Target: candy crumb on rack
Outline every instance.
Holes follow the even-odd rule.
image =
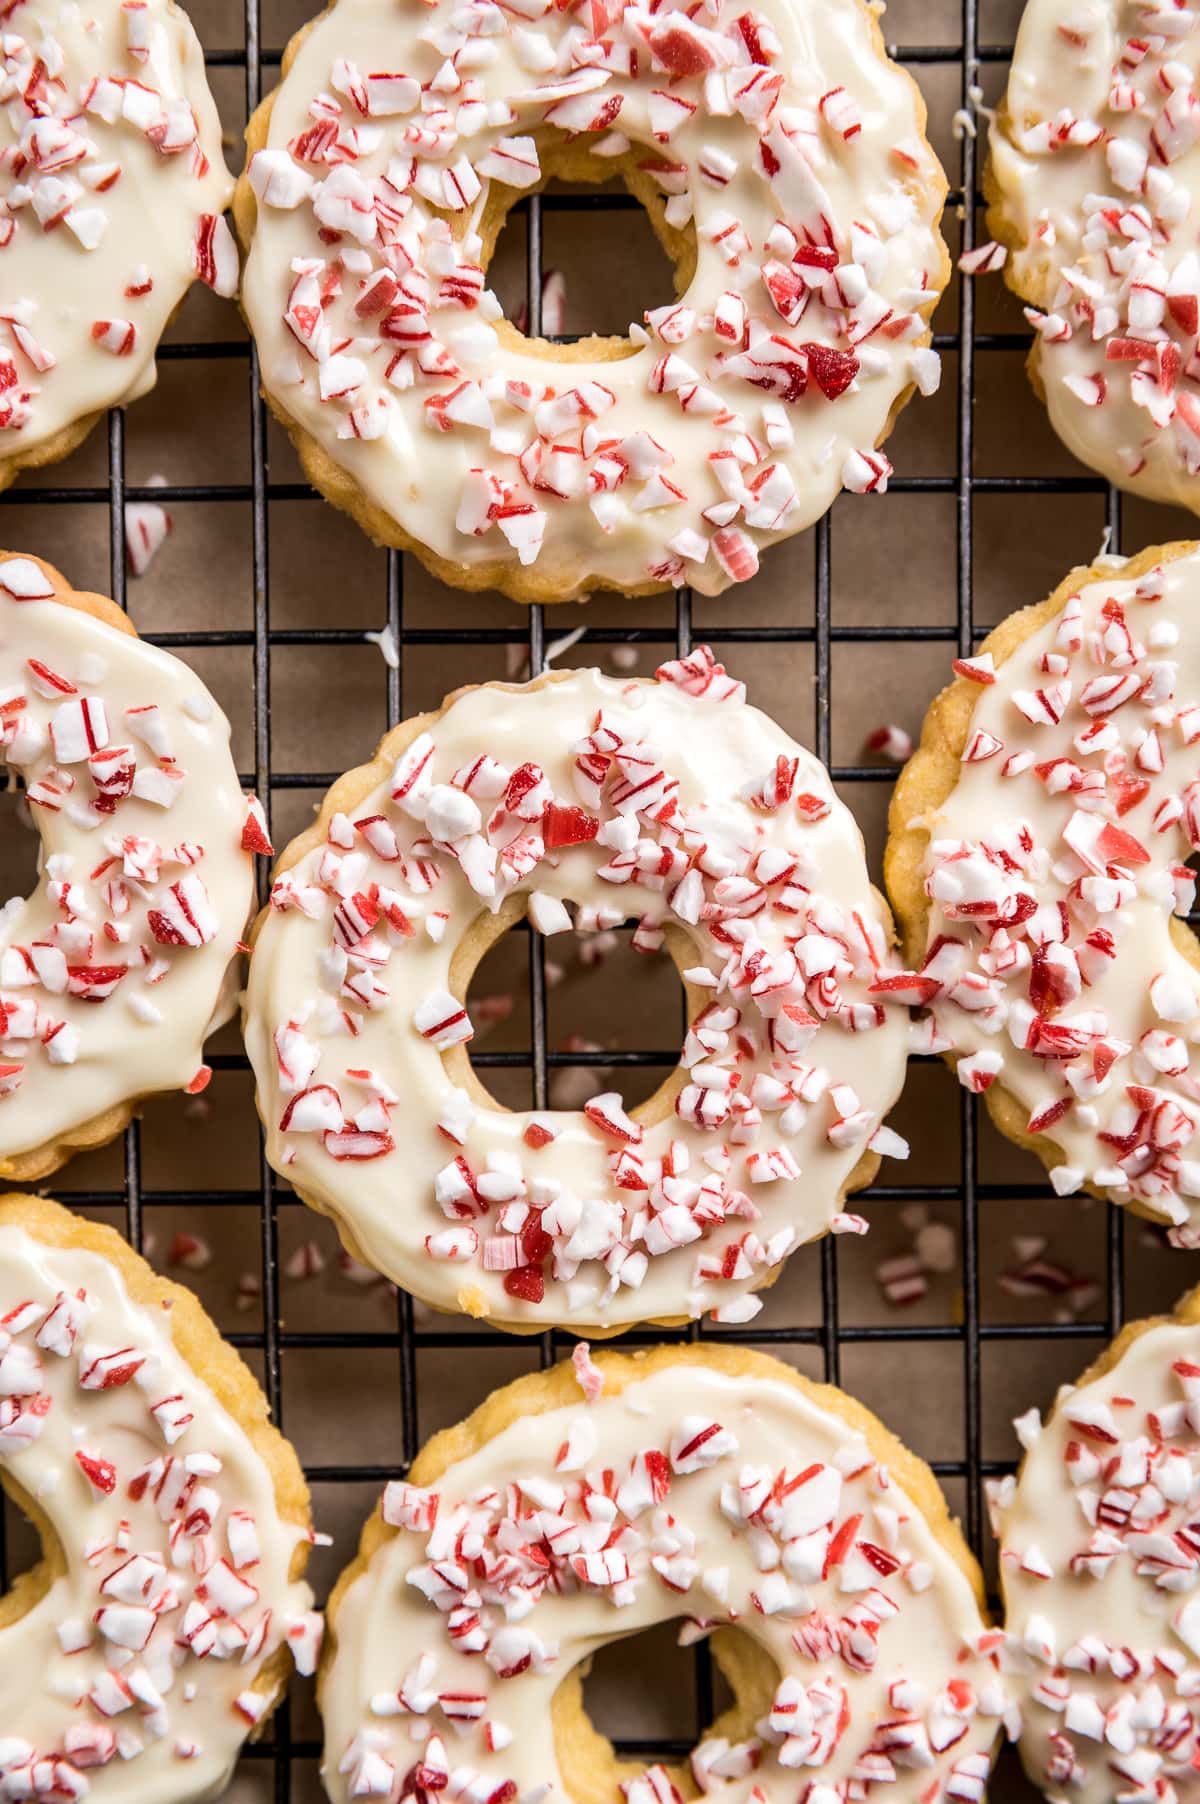
[[[961,254],[958,260],[958,268],[965,275],[976,276],[998,272],[1005,266],[1008,253],[1005,246],[994,241],[988,241]]]
[[[206,1239],[193,1233],[181,1231],[175,1234],[168,1253],[168,1264],[192,1271],[201,1271],[211,1264],[213,1257],[212,1248]]]
[[[145,574],[173,528],[173,519],[166,509],[157,503],[141,502],[127,502],[124,511],[125,545],[129,566],[134,576],[140,577]]]
[[[286,1260],[283,1268],[285,1276],[293,1280],[306,1280],[318,1276],[326,1269],[327,1263],[324,1253],[316,1241],[309,1239],[293,1250]]]
[[[893,763],[904,764],[912,754],[913,744],[911,736],[904,728],[894,724],[884,724],[867,733],[863,747],[868,751],[881,755]]]
[[[256,1273],[246,1271],[239,1276],[236,1287],[234,1306],[238,1313],[247,1313],[257,1308],[262,1296],[262,1284],[260,1276]]]

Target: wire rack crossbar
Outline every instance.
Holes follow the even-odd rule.
[[[0,506],[105,504],[108,515],[111,594],[127,607],[123,512],[127,500],[242,504],[250,509],[253,590],[251,625],[231,632],[192,630],[146,635],[174,651],[218,645],[243,647],[251,653],[254,685],[253,768],[242,774],[268,807],[279,791],[324,790],[339,772],[280,770],[273,765],[271,729],[272,653],[282,647],[324,648],[366,643],[366,632],[389,627],[398,657],[384,675],[388,726],[405,717],[407,652],[426,646],[523,646],[533,675],[545,669],[549,641],[542,607],[497,612],[488,628],[406,626],[405,559],[389,551],[377,625],[284,630],[271,626],[269,509],[275,501],[322,503],[303,482],[271,480],[256,352],[244,339],[165,345],[159,355],[166,361],[244,361],[250,411],[250,480],[148,489],[126,484],[124,415],[108,416],[108,480],[103,486],[16,488],[0,496]],[[979,1229],[981,1203],[1052,1197],[1048,1184],[985,1184],[978,1172],[976,1099],[963,1092],[957,1124],[961,1181],[947,1184],[876,1183],[860,1195],[867,1201],[937,1201],[958,1207],[962,1254],[962,1319],[952,1325],[856,1324],[842,1320],[836,1239],[825,1238],[819,1256],[821,1320],[813,1325],[713,1330],[696,1323],[683,1336],[768,1347],[777,1352],[817,1349],[827,1381],[840,1381],[842,1348],[861,1345],[896,1348],[949,1343],[960,1351],[964,1429],[962,1457],[934,1462],[938,1475],[961,1484],[967,1537],[982,1552],[984,1480],[1012,1468],[983,1456],[981,1425],[983,1347],[1034,1340],[1098,1342],[1118,1330],[1124,1315],[1123,1223],[1119,1210],[1108,1207],[1105,1313],[1099,1322],[990,1323],[981,1319]],[[832,652],[834,645],[929,640],[968,655],[987,629],[976,623],[973,593],[973,507],[980,495],[1103,495],[1111,549],[1119,546],[1120,510],[1118,493],[1097,479],[982,476],[974,472],[975,361],[978,350],[1024,352],[1027,335],[978,333],[972,284],[962,281],[953,328],[943,319],[934,344],[957,354],[954,475],[895,478],[893,492],[955,496],[956,606],[952,623],[844,625],[832,619],[833,528],[828,516],[814,529],[813,621],[761,626],[746,618],[753,599],[739,593],[730,625],[705,627],[705,635],[721,643],[812,647],[814,673],[813,747],[839,782],[888,783],[894,771],[832,762]],[[70,1193],[75,1206],[122,1208],[128,1239],[141,1250],[149,1212],[168,1207],[257,1207],[260,1222],[261,1328],[228,1335],[233,1344],[259,1357],[273,1417],[283,1426],[283,1368],[287,1353],[315,1349],[384,1349],[394,1354],[402,1455],[398,1464],[332,1463],[307,1467],[311,1483],[377,1485],[404,1473],[418,1450],[418,1351],[511,1349],[510,1336],[444,1325],[416,1328],[411,1298],[398,1295],[394,1328],[384,1331],[294,1331],[283,1328],[280,1312],[280,1210],[303,1206],[277,1182],[261,1151],[256,1188],[159,1189],[143,1182],[141,1132],[136,1122],[125,1132],[122,1186]],[[542,940],[527,935],[531,1034],[529,1051],[478,1054],[473,1062],[482,1068],[527,1068],[535,1107],[546,1107],[550,1072],[596,1058],[549,1048]],[[960,71],[960,105],[969,111],[978,68],[1008,62],[1012,46],[978,42],[978,0],[961,0],[961,42],[892,47],[897,60],[918,70],[947,66]],[[548,212],[612,210],[637,204],[608,192],[591,195],[534,195],[521,203],[526,222],[526,302],[531,332],[541,329],[544,216]],[[295,1735],[286,1699],[264,1740],[245,1750],[255,1767],[271,1763],[274,1804],[291,1804],[296,1764],[320,1758],[319,1743]],[[260,0],[244,0],[245,46],[208,49],[208,66],[243,70],[248,113],[279,70],[281,51],[260,44]],[[589,627],[588,644],[629,643],[687,654],[693,643],[691,595],[679,590],[671,626]],[[970,133],[963,135],[952,205],[978,193],[980,149]],[[699,1644],[694,1685],[697,1736],[712,1717],[714,1680],[704,1644]],[[626,1069],[670,1066],[672,1052],[633,1048],[604,1054],[604,1062]],[[621,1751],[656,1759],[685,1757],[692,1742],[617,1743]],[[569,1336],[546,1332],[535,1344],[545,1366],[573,1344]],[[621,1336],[624,1346],[648,1345],[671,1337],[658,1330]],[[217,1070],[246,1070],[245,1057],[227,1053],[210,1059]],[[974,243],[974,208],[961,209],[964,250]],[[0,1511],[0,1589],[7,1575]]]

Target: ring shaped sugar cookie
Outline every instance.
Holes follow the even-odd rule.
[[[681,1787],[734,1804],[844,1798],[846,1785],[873,1782],[897,1798],[981,1799],[1004,1696],[993,1662],[1001,1636],[983,1624],[979,1574],[931,1472],[854,1399],[751,1350],[687,1346],[590,1360],[584,1345],[571,1363],[515,1381],[425,1447],[407,1482],[390,1484],[329,1604],[330,1638],[319,1681],[325,1732],[324,1781],[333,1802],[433,1795],[529,1804],[609,1804],[621,1787],[629,1804],[675,1804]],[[583,1712],[582,1681],[593,1653],[610,1642],[679,1618],[687,1640],[714,1630],[714,1651],[736,1699],[692,1753],[689,1772],[619,1762]]]
[[[496,588],[519,600],[577,599],[598,586],[639,593],[688,582],[709,595],[755,574],[761,548],[812,523],[843,488],[881,491],[892,466],[876,449],[913,386],[937,386],[928,319],[949,273],[938,227],[946,180],[924,137],[925,106],[909,76],[888,60],[876,18],[859,0],[772,0],[764,9],[656,7],[618,0],[522,0],[510,7],[483,0],[338,0],[291,42],[282,85],[251,120],[236,212],[248,256],[242,302],[259,346],[266,398],[293,435],[309,478],[380,542],[413,550],[436,575],[463,588]],[[595,183],[618,175],[644,205],[675,269],[679,302],[654,310],[626,336],[556,346],[518,333],[486,285],[488,260],[514,201],[553,177]]]
[[[226,297],[237,291],[237,248],[222,216],[234,187],[223,160],[220,124],[206,80],[201,47],[186,14],[169,0],[98,0],[80,9],[55,0],[4,0],[0,54],[0,199],[0,488],[24,469],[54,462],[76,448],[105,409],[136,399],[154,386],[156,345],[192,281],[198,276]]]
[[[1041,1156],[1060,1195],[1084,1188],[1170,1224],[1177,1245],[1200,1245],[1200,1164],[1195,1134],[1200,1115],[1200,946],[1180,916],[1191,907],[1195,875],[1183,864],[1200,842],[1200,546],[1180,543],[1073,571],[1047,601],[1008,617],[973,658],[955,662],[959,676],[928,712],[919,751],[906,767],[893,799],[886,871],[913,975],[912,999],[930,1005],[926,1047],[946,1052],[966,1087],[983,1093],[999,1129]]]
[[[267,1403],[249,1370],[220,1336],[190,1291],[160,1278],[114,1233],[41,1198],[16,1194],[0,1199],[0,1480],[42,1536],[43,1559],[0,1599],[0,1799],[121,1804],[195,1804],[223,1793],[243,1740],[273,1707],[287,1679],[289,1647],[300,1671],[314,1670],[321,1634],[302,1575],[311,1538],[307,1488],[295,1453],[267,1419]]]
[[[28,1182],[54,1171],[75,1150],[101,1145],[123,1130],[141,1097],[177,1087],[203,1088],[209,1074],[201,1059],[205,1035],[234,1011],[234,963],[253,900],[253,850],[270,850],[257,803],[242,794],[229,748],[229,725],[196,675],[178,659],[140,640],[126,616],[107,598],[77,592],[43,560],[0,553],[0,757],[21,780],[40,842],[39,878],[33,893],[0,913],[0,1177]]]
[[[1027,1449],[1019,1474],[992,1490],[993,1517],[1000,1544],[1011,1684],[1021,1717],[1020,1751],[1029,1776],[1051,1799],[1106,1804],[1137,1796],[1174,1804],[1195,1797],[1200,1731],[1200,1560],[1195,1543],[1196,1498],[1200,1476],[1200,1292],[1192,1291],[1172,1316],[1131,1323],[1074,1387],[1063,1387],[1043,1425],[1034,1410],[1015,1424]]]
[[[326,798],[317,823],[287,849],[256,933],[244,1025],[271,1162],[311,1205],[333,1216],[349,1249],[428,1302],[529,1332],[556,1323],[611,1332],[640,1320],[678,1320],[719,1309],[722,1321],[748,1320],[761,1305],[750,1295],[794,1247],[834,1226],[846,1189],[870,1181],[880,1150],[904,1154],[904,1143],[880,1122],[904,1081],[908,1010],[890,1005],[887,910],[870,886],[858,829],[818,763],[745,699],[705,647],[646,681],[618,681],[593,670],[553,673],[531,684],[468,688],[386,736],[373,763],[343,777]],[[464,998],[483,952],[523,913],[546,935],[571,927],[570,903],[584,932],[637,919],[636,945],[649,952],[667,941],[685,982],[691,1020],[677,1073],[632,1116],[614,1092],[594,1097],[581,1112],[508,1112],[474,1078],[465,1046],[473,1033]]]
[[[1191,9],[1135,5],[1134,0],[1030,0],[1022,14],[1005,102],[991,127],[987,188],[990,230],[1009,249],[1005,280],[1029,306],[1036,335],[1029,370],[1059,436],[1078,458],[1124,489],[1200,512],[1200,259],[1194,247],[1200,106],[1195,93],[1200,56],[1200,28]]]

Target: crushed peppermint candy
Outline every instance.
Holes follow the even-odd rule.
[[[708,594],[754,577],[764,547],[811,524],[843,488],[883,492],[891,466],[876,447],[906,393],[935,389],[939,370],[928,324],[945,272],[938,226],[944,187],[912,88],[872,37],[869,17],[848,0],[800,19],[775,6],[763,12],[621,4],[435,0],[423,14],[397,15],[389,0],[352,0],[352,13],[314,22],[303,62],[292,67],[245,178],[257,212],[243,295],[271,397],[417,548],[472,580],[521,592],[532,579],[576,595],[598,577],[622,587],[691,585]],[[487,284],[487,250],[505,206],[551,178],[560,142],[588,151],[598,180],[622,172],[671,230],[692,232],[702,248],[687,292],[631,323],[624,356],[563,365],[505,337],[502,305]],[[561,331],[561,309],[549,288],[533,330]]]
[[[1200,556],[1183,548],[1159,562],[1116,566],[1068,597],[1056,616],[1026,638],[997,670],[988,656],[958,666],[976,695],[957,785],[931,814],[923,880],[928,914],[926,957],[910,978],[912,1000],[930,1008],[934,1034],[968,1089],[985,1094],[995,1083],[1022,1107],[1022,1129],[1039,1140],[1054,1190],[1064,1196],[1091,1187],[1166,1222],[1182,1244],[1191,1244],[1200,1213],[1198,1070],[1191,1057],[1200,1016],[1200,981],[1174,936],[1192,903],[1196,878],[1186,862],[1200,846],[1200,664],[1190,618],[1200,590]]]
[[[1020,1748],[1029,1775],[1049,1793],[1098,1804],[1134,1799],[1179,1804],[1191,1795],[1200,1754],[1200,1543],[1196,1523],[1200,1486],[1200,1336],[1191,1299],[1175,1321],[1144,1326],[1105,1375],[1061,1392],[1044,1426],[1034,1410],[1015,1424],[1027,1454],[1018,1478],[1003,1479],[991,1494],[1010,1634],[1005,1660],[1019,1708]]]
[[[868,732],[864,742],[864,749],[893,763],[902,764],[912,755],[913,741],[906,729],[894,723],[886,723]]]
[[[1195,147],[1200,134],[1200,23],[1192,6],[1162,7],[1149,0],[1104,0],[1087,10],[1063,0],[1033,0],[1024,13],[1013,62],[1008,100],[991,127],[991,172],[997,197],[993,219],[1010,245],[1007,278],[1024,299],[1035,334],[1034,364],[1055,430],[1078,458],[1114,482],[1155,499],[1196,508],[1200,468],[1200,258],[1186,223],[1194,207]]]
[[[760,1305],[750,1294],[796,1245],[827,1230],[878,1155],[905,1156],[907,1145],[882,1122],[903,1081],[909,996],[892,959],[855,826],[818,763],[745,702],[742,688],[703,647],[644,683],[579,670],[503,696],[488,688],[462,694],[418,736],[406,726],[384,748],[392,769],[384,784],[326,820],[324,841],[277,878],[252,962],[246,1026],[275,1166],[308,1193],[330,1199],[378,1268],[426,1300],[514,1322],[617,1323],[718,1310],[722,1321],[748,1321]],[[615,1085],[572,1066],[577,1092],[554,1091],[552,1111],[499,1111],[463,1085],[476,1023],[461,952],[474,923],[517,904],[540,932],[606,933],[634,919],[634,949],[652,953],[670,938],[695,1002],[676,1077],[649,1114],[627,1110]]]
[[[1014,1261],[997,1275],[996,1284],[1003,1295],[1018,1302],[1030,1301],[1038,1303],[1037,1316],[1043,1318],[1049,1306],[1054,1321],[1071,1323],[1103,1301],[1103,1288],[1096,1278],[1077,1270],[1057,1258],[1048,1257],[1049,1241],[1043,1235],[1022,1235],[1013,1237]],[[1077,1240],[1077,1229],[1071,1237]]]
[[[679,1618],[684,1644],[732,1623],[761,1647],[776,1674],[766,1707],[741,1741],[706,1732],[688,1757],[695,1789],[755,1804],[841,1798],[844,1774],[858,1776],[853,1796],[964,1800],[978,1797],[1007,1698],[997,1659],[1004,1637],[985,1628],[964,1570],[858,1432],[763,1358],[737,1377],[700,1360],[671,1360],[642,1378],[631,1359],[604,1360],[607,1395],[520,1417],[469,1455],[424,1479],[422,1456],[410,1480],[387,1486],[381,1516],[391,1530],[349,1592],[325,1693],[325,1777],[335,1804],[362,1797],[508,1801],[548,1798],[555,1766],[551,1697],[580,1659],[611,1640]],[[660,1765],[622,1781],[627,1804],[675,1804],[680,1795]]]
[[[271,849],[259,835],[261,809],[240,790],[229,749],[229,726],[195,676],[179,661],[84,611],[63,604],[71,593],[64,580],[32,558],[0,556],[0,761],[23,779],[31,819],[48,850],[34,894],[0,914],[0,1158],[43,1147],[78,1125],[143,1095],[174,1087],[198,1094],[211,1075],[200,1054],[209,1027],[231,1010],[224,983],[253,901],[252,850]]]
[[[131,572],[137,577],[144,576],[173,528],[173,518],[159,503],[131,502],[124,506],[124,528],[126,555]]]
[[[239,257],[223,212],[233,189],[223,158],[219,118],[206,83],[202,51],[186,14],[165,0],[103,0],[85,11],[40,0],[7,7],[0,47],[0,287],[0,457],[12,472],[72,426],[142,393],[151,383],[157,341],[192,281],[200,278],[226,297],[236,293]],[[125,510],[130,567],[140,575],[165,533],[162,510],[136,502]]]
[[[292,1572],[311,1533],[305,1520],[283,1521],[266,1457],[173,1344],[168,1315],[154,1304],[135,1302],[120,1271],[103,1253],[54,1243],[75,1221],[56,1205],[10,1198],[0,1210],[0,1465],[23,1493],[38,1500],[66,1564],[46,1599],[0,1632],[0,1799],[60,1804],[88,1797],[220,1793],[250,1728],[271,1710],[284,1677],[274,1657],[286,1643],[301,1672],[315,1672],[322,1632],[309,1587]]]
[[[744,1299],[799,1242],[827,1230],[865,1156],[909,1151],[881,1122],[902,1080],[908,1020],[855,827],[818,764],[743,700],[743,690],[705,648],[661,668],[653,685],[581,671],[503,697],[503,731],[490,724],[497,698],[488,688],[462,695],[422,733],[399,728],[389,781],[327,824],[324,843],[278,876],[251,968],[246,1037],[261,1085],[272,1163],[355,1223],[355,1239],[393,1279],[430,1300],[512,1321],[638,1322],[652,1315],[743,1308],[723,1321],[747,1321],[758,1305]],[[667,1105],[645,1121],[614,1090],[584,1091],[579,1113],[501,1111],[470,1097],[459,1079],[476,1021],[448,984],[471,924],[519,898],[542,932],[572,925],[589,934],[637,919],[636,949],[656,951],[668,930],[688,947],[682,972],[697,1001]],[[296,959],[294,923],[309,937],[310,954]]]

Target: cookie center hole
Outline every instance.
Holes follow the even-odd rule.
[[[10,899],[26,898],[36,886],[39,838],[25,799],[23,785],[18,785],[11,774],[0,761],[0,911]]]
[[[732,1702],[732,1693],[706,1646],[679,1647],[679,1622],[667,1622],[598,1649],[583,1683],[583,1706],[594,1728],[609,1739],[621,1757],[672,1764],[686,1760],[691,1748],[702,1739],[714,1717]]]
[[[647,952],[635,949],[633,922],[597,932],[566,931],[541,939],[544,952],[549,1107],[562,1110],[575,1110],[601,1091],[617,1090],[629,1110],[647,1101],[676,1068],[684,1026],[684,994],[675,963],[665,948]],[[470,982],[466,1000],[476,1035],[469,1048],[475,1076],[502,1105],[519,1110],[533,1106],[534,1039],[530,979],[530,934],[520,930],[503,934],[481,959]]]
[[[38,1530],[18,1499],[0,1491],[0,1527],[3,1533],[3,1560],[0,1564],[0,1601],[9,1608],[14,1595],[28,1603],[34,1601],[26,1589],[34,1582],[31,1577],[40,1564],[44,1551]],[[52,1529],[47,1528],[47,1542],[53,1542],[56,1538]]]
[[[686,1635],[694,1626],[685,1618],[655,1625],[597,1649],[586,1671],[574,1676],[563,1698],[555,1701],[556,1751],[569,1795],[590,1804],[608,1797],[620,1804],[623,1785],[650,1769],[661,1768],[684,1799],[701,1796],[690,1761],[696,1748],[717,1738],[735,1746],[755,1741],[755,1726],[768,1709],[781,1675],[772,1657],[740,1629],[719,1628],[709,1641]]]
[[[540,144],[543,172],[540,228],[542,283],[540,317],[530,315],[528,286],[531,221],[527,207],[514,204],[499,223],[490,260],[485,254],[489,282],[505,309],[504,335],[519,348],[527,349],[526,339],[538,340],[538,354],[571,362],[628,355],[636,348],[627,336],[630,322],[640,323],[644,311],[671,303],[690,277],[689,239],[662,223],[662,199],[636,167],[650,153],[638,148],[615,160],[598,156],[583,140],[564,145]],[[639,192],[635,195],[623,177],[627,170]],[[648,209],[653,209],[658,225],[652,224]]]

